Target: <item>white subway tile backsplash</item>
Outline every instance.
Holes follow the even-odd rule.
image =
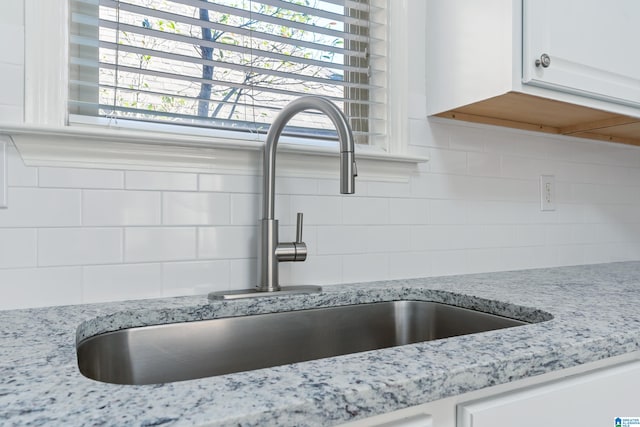
[[[412,227],[410,235],[410,251],[444,250],[461,249],[471,247],[473,240],[473,236],[469,234],[470,226],[448,225],[442,225],[438,226],[429,225],[425,226],[420,226]]]
[[[427,97],[424,95],[424,91],[418,91],[408,94],[408,117],[410,121],[416,121],[420,123],[425,123],[424,117],[428,116],[427,107]],[[418,84],[425,79],[416,79],[415,82],[412,79],[412,83]],[[419,16],[417,19],[421,19]]]
[[[461,194],[464,199],[490,201],[502,200],[515,201],[534,201],[539,202],[539,180],[506,179],[502,179],[490,177],[469,177],[465,184],[466,186]]]
[[[467,153],[468,175],[496,177],[501,176],[502,171],[501,164],[501,160],[500,156],[494,153],[469,152]]]
[[[0,229],[0,268],[8,268],[33,267],[37,265],[37,231],[34,229]]]
[[[430,128],[425,120],[410,119],[408,122],[409,142],[410,145],[419,147],[440,146],[448,147],[449,134],[443,132],[438,132],[434,130],[433,126]]]
[[[38,230],[38,265],[43,266],[81,265],[102,264],[113,264],[123,262],[123,230],[116,228],[47,228]]]
[[[217,193],[190,193],[186,192],[176,193],[169,192],[163,194],[162,206],[163,224],[170,225],[226,225],[230,223],[230,195]]]
[[[624,204],[606,205],[601,205],[590,206],[584,213],[582,222],[591,223],[633,223],[638,221],[639,215],[640,212],[636,206]]]
[[[558,252],[555,248],[544,246],[532,246],[528,247],[501,248],[501,256],[503,264],[505,270],[513,270],[526,269],[538,267],[549,267],[558,265]]]
[[[467,174],[467,153],[464,151],[457,151],[432,148],[430,151],[430,158],[429,162],[430,166],[430,170],[432,173],[445,174]]]
[[[611,250],[611,262],[626,261],[634,261],[640,259],[640,249],[635,243],[623,244],[618,244],[612,245]]]
[[[280,225],[288,225],[295,224],[296,220],[296,216],[291,216],[291,199],[293,196],[277,194],[275,196],[275,218],[279,221]],[[262,195],[259,195],[258,201],[259,205],[259,208],[256,212],[256,225],[258,220],[263,218],[263,210]]]
[[[469,274],[470,273],[478,273],[500,271],[505,269],[502,262],[501,253],[499,248],[490,248],[486,249],[469,249],[466,253],[466,261]]]
[[[344,224],[372,225],[377,224],[389,224],[389,198],[362,198],[344,197],[342,204],[342,220]]]
[[[317,231],[317,249],[318,253],[323,255],[338,254],[346,254],[361,253],[365,251],[365,246],[368,239],[369,228],[361,226],[318,226]]]
[[[386,280],[389,276],[389,259],[387,254],[360,254],[356,255],[345,255],[343,262],[343,283],[349,283],[367,281]]]
[[[592,244],[598,241],[599,237],[597,233],[598,233],[598,224],[573,224],[570,226],[571,232],[571,243],[578,244]]]
[[[571,201],[577,203],[589,204],[590,203],[601,204],[608,203],[610,199],[610,195],[606,193],[609,187],[595,184],[577,183],[573,183],[571,186]]]
[[[547,158],[549,146],[554,143],[551,138],[544,136],[541,137],[535,134],[509,129],[497,132],[495,128],[487,128],[483,135],[484,151],[512,155],[522,156],[534,158]]]
[[[543,246],[546,242],[546,237],[545,239],[547,225],[532,225],[528,224],[526,225],[520,225],[514,226],[515,232],[514,246]]]
[[[627,229],[626,224],[622,223],[606,223],[604,224],[598,224],[600,234],[598,240],[606,242],[617,243],[632,242],[634,236]]]
[[[467,261],[467,250],[456,250],[454,251],[436,251],[431,254],[431,263],[432,267],[431,274],[435,276],[442,276],[458,274],[465,274],[469,272]]]
[[[605,263],[612,261],[612,256],[611,249],[610,245],[605,245],[598,243],[599,244],[585,245],[584,248],[584,261],[586,264]]]
[[[471,177],[459,175],[425,174],[411,177],[411,197],[434,199],[462,199],[469,198],[472,193],[469,190],[469,184]]]
[[[364,243],[363,252],[375,253],[376,252],[400,252],[409,250],[411,239],[412,227],[405,225],[398,225],[390,226],[383,225],[381,226],[371,226],[365,227],[367,230],[367,237]]]
[[[501,224],[497,225],[476,224],[474,225],[467,226],[467,234],[470,240],[469,248],[473,249],[490,248],[495,248],[515,246],[520,246],[517,244],[516,229],[517,226],[511,225],[505,225]]]
[[[282,177],[276,177],[275,182],[275,189],[277,194],[307,195],[318,194],[318,180],[313,178],[304,178]]]
[[[124,256],[125,262],[145,262],[168,261],[187,260],[196,258],[196,229],[192,227],[187,228],[167,227],[132,227],[125,230]]]
[[[141,171],[126,171],[126,188],[134,190],[156,190],[179,191],[198,191],[198,178],[197,174],[187,173],[161,172]]]
[[[276,218],[280,220],[281,241],[293,240],[296,211],[305,212],[305,239],[310,251],[306,263],[284,263],[280,266],[281,284],[328,284],[357,281],[441,275],[636,259],[640,254],[640,186],[627,178],[640,167],[620,170],[609,165],[544,159],[540,153],[530,157],[523,153],[538,143],[525,138],[525,144],[513,152],[437,149],[436,174],[425,167],[408,182],[359,181],[356,195],[338,196],[338,179],[279,178],[280,189],[276,197]],[[92,301],[206,293],[215,290],[252,288],[257,282],[257,220],[262,216],[259,176],[201,174],[196,192],[193,174],[127,172],[127,190],[121,189],[123,172],[56,168],[26,168],[15,151],[10,153],[11,209],[0,212],[0,271],[12,271],[21,266],[37,272],[50,265],[81,266],[85,278],[80,292],[81,279],[75,279],[75,302]],[[558,204],[555,212],[540,212],[538,181],[539,173],[556,173]],[[499,145],[486,130],[477,137],[481,147],[488,142],[493,150]],[[438,130],[448,145],[448,135],[456,135],[455,126]],[[11,305],[26,304],[19,295]]]
[[[607,153],[610,149],[609,145],[605,143],[597,141],[581,139],[577,141],[579,145],[576,145],[576,150],[571,153],[571,157],[573,161],[584,163],[601,164],[608,164],[607,157]]]
[[[27,167],[24,163],[17,150],[10,144],[8,146],[8,186],[31,187],[36,187],[38,184],[38,168],[34,167]]]
[[[283,269],[281,264],[280,277],[281,284],[290,286],[299,285],[321,285],[319,286],[342,283],[342,271],[343,257],[338,255],[328,256],[322,256],[316,255],[308,257],[304,263],[290,263],[288,269]]]
[[[545,227],[545,241],[547,245],[554,246],[559,246],[574,245],[573,226],[569,224],[550,224]]]
[[[198,229],[198,258],[203,259],[222,259],[255,258],[257,255],[257,238],[258,230],[257,226],[222,226],[220,227],[202,227]]]
[[[297,213],[300,212],[304,214],[304,223],[311,225],[328,225],[341,223],[342,213],[343,201],[348,199],[337,196],[302,196],[294,195],[290,197],[290,215],[293,223],[296,219]]]
[[[162,296],[196,295],[205,294],[210,292],[224,290],[228,289],[230,284],[230,266],[229,261],[223,260],[216,261],[196,261],[164,263],[162,270]]]
[[[161,194],[158,192],[136,191],[98,190],[83,190],[82,195],[82,224],[86,226],[110,226],[161,225]]]
[[[405,199],[393,198],[389,200],[389,224],[426,224],[429,219],[428,211],[429,205],[429,201],[425,199]]]
[[[318,189],[317,194],[322,195],[335,196],[340,194],[340,179],[318,179]],[[355,187],[355,193],[359,196],[363,196],[367,194],[367,182],[360,179],[356,178]]]
[[[546,159],[542,159],[518,156],[503,155],[501,161],[501,168],[502,176],[507,178],[526,179],[533,180],[538,179],[540,175],[555,175],[557,170],[555,167],[555,163],[550,162]]]
[[[468,212],[469,202],[465,200],[439,200],[435,199],[429,201],[429,211],[430,215],[429,220],[429,224],[467,224],[469,214]]]
[[[431,253],[427,252],[403,252],[389,254],[389,277],[393,279],[399,279],[421,277],[426,277],[431,275],[432,268],[431,265]]]
[[[152,298],[162,296],[162,264],[130,264],[82,267],[82,303],[104,302],[119,300]]]
[[[558,223],[563,224],[568,224],[585,222],[586,218],[587,211],[584,205],[577,203],[569,203],[559,202],[558,207],[556,211]],[[556,200],[560,200],[557,197],[558,193],[556,190]]]
[[[235,193],[258,193],[262,191],[262,178],[252,175],[235,175],[213,174],[201,174],[199,177],[199,191],[206,191],[222,192]]]
[[[474,224],[524,224],[533,222],[537,222],[535,217],[539,211],[539,204],[506,202],[504,201],[472,201],[467,203],[468,209],[468,222]]]
[[[82,271],[80,267],[55,267],[57,268],[0,269],[0,309],[8,309],[50,306],[72,304],[78,304],[82,302]]]
[[[229,289],[237,290],[246,289],[251,289],[257,286],[258,282],[257,271],[257,258],[245,258],[241,259],[230,260],[230,285]]]
[[[371,181],[367,181],[367,196],[374,197],[396,198],[403,197],[411,197],[411,187],[409,182],[404,183],[402,182],[389,182]],[[359,193],[356,191],[356,198]]]
[[[261,197],[256,194],[247,194],[239,193],[230,195],[230,217],[231,225],[254,225],[258,224],[258,220],[261,216],[261,205],[258,203],[261,201]],[[280,206],[276,202],[276,207]],[[278,217],[281,222],[282,220]]]
[[[48,189],[9,187],[8,192],[8,208],[0,210],[0,227],[49,227],[80,226],[80,203],[80,190],[70,189]]]
[[[124,185],[124,173],[120,171],[93,169],[55,168],[42,167],[38,169],[39,187],[66,188],[122,189]]]
[[[584,143],[588,141],[575,138],[554,138],[551,144],[550,143],[547,148],[548,158],[561,161],[573,161],[577,151],[583,149]]]

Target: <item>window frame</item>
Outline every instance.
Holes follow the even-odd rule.
[[[97,126],[89,124],[69,123],[66,106],[68,86],[68,0],[25,0],[25,116],[23,125],[3,126],[0,131],[12,137],[26,164],[36,166],[64,166],[121,169],[164,170],[202,172],[223,171],[256,175],[260,168],[260,155],[264,137],[236,138],[200,135],[193,132],[178,132],[174,129],[157,130]],[[360,177],[364,179],[380,179],[386,181],[405,181],[416,172],[418,164],[428,160],[428,156],[409,148],[408,116],[409,84],[406,78],[388,79],[387,133],[384,147],[357,146],[356,157],[364,161],[359,164]],[[285,175],[328,177],[335,178],[335,148],[322,144],[297,145],[283,138],[278,168]],[[397,24],[403,31],[390,31],[388,51],[394,55],[388,62],[388,75],[402,76],[409,60],[408,31],[404,26]],[[409,15],[408,0],[383,0],[388,6],[388,24],[399,23]],[[304,167],[293,167],[303,158]],[[45,39],[38,34],[48,34]]]

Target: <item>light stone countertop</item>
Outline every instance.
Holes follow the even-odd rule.
[[[491,386],[640,350],[640,261],[608,264],[328,286],[321,294],[251,299],[212,303],[202,296],[0,311],[0,425],[85,426],[190,426],[204,424],[218,426],[328,426],[380,414]],[[137,386],[107,384],[84,378],[77,369],[75,347],[76,339],[128,327],[347,304],[402,299],[442,302],[539,323],[518,327],[215,377],[164,384]]]

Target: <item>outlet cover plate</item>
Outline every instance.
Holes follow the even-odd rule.
[[[540,175],[540,191],[541,211],[556,211],[555,176],[551,175]]]

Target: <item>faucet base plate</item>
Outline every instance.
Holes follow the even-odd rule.
[[[208,300],[224,300],[244,298],[271,297],[283,296],[293,294],[300,294],[319,293],[323,289],[319,286],[284,286],[278,291],[269,292],[265,291],[260,291],[256,288],[239,290],[219,291],[208,293]]]

